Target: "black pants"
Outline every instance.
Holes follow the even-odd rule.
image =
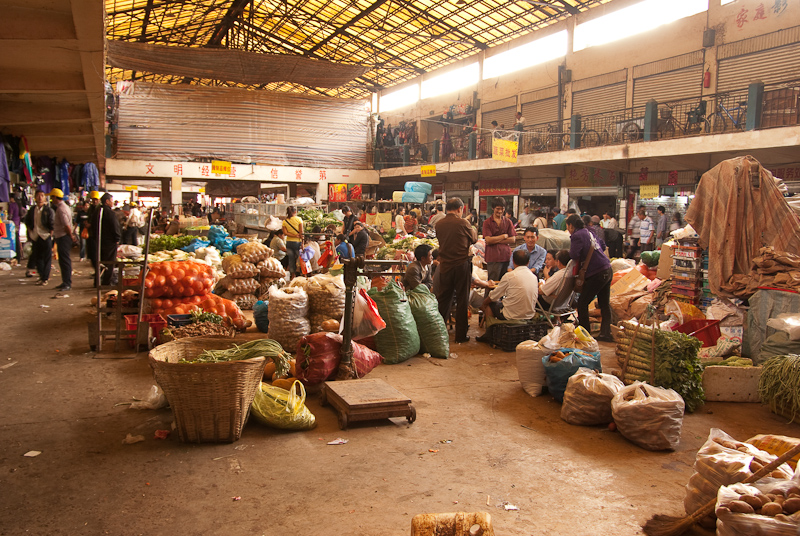
[[[609,267],[608,269],[593,275],[585,279],[584,286],[578,300],[577,307],[580,325],[590,332],[590,320],[588,306],[596,296],[602,316],[600,336],[611,336],[610,326],[611,320],[610,295],[610,285],[613,275],[613,270]]]
[[[86,240],[86,245],[87,255],[90,261],[90,263],[95,270],[97,269],[97,242],[95,237],[91,236]]]
[[[297,274],[297,262],[300,257],[301,243],[296,241],[287,241],[286,244],[287,252],[286,250],[287,255],[286,256],[287,268],[290,273],[292,278]]]
[[[118,281],[117,273],[113,266],[102,266],[98,265],[98,269],[103,269],[101,280],[101,285],[116,285]],[[101,244],[101,261],[108,262],[112,262],[116,260],[117,250],[117,244]]]
[[[55,239],[58,255],[59,267],[60,267],[62,283],[63,286],[71,286],[72,266],[71,255],[71,251],[73,243],[71,235],[65,235]]]
[[[612,241],[607,241],[607,245],[610,258],[619,258],[623,256],[623,239],[620,234],[616,239]]]
[[[632,238],[632,240],[629,252],[627,256],[628,259],[633,259],[636,253],[638,252],[639,248],[640,238]]]
[[[437,270],[438,282],[436,293],[439,312],[446,324],[448,322],[454,294],[456,301],[456,315],[455,338],[458,342],[467,338],[468,326],[469,291],[471,282],[471,263],[467,261],[461,265],[454,267],[447,271],[442,271],[441,267]]]
[[[44,239],[37,236],[32,245],[32,258],[35,263],[37,272],[40,280],[47,281],[50,276],[52,256],[52,250],[53,242],[51,237]]]
[[[495,282],[495,283],[499,282],[502,278],[507,272],[508,268],[508,261],[504,262],[494,262],[486,263],[487,271],[487,279]],[[488,297],[488,295],[491,290],[487,288],[485,290],[484,297]]]
[[[138,237],[139,231],[138,233],[138,228],[134,227],[129,227],[124,229],[123,228],[122,237],[122,243],[130,245],[137,245]]]

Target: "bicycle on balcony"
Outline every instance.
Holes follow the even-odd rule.
[[[664,108],[659,109],[659,119],[657,127],[657,139],[670,138],[677,136],[692,135],[711,132],[711,127],[710,122],[706,117],[707,101],[701,100],[699,104],[695,107],[686,112],[687,119],[685,123],[680,122],[674,115],[676,104],[664,103]]]
[[[563,134],[557,123],[551,123],[540,129],[527,132],[524,133],[523,139],[527,138],[524,145],[526,153],[553,151],[561,150],[564,142],[568,147],[569,141],[569,134]]]
[[[614,121],[610,124],[606,125],[599,134],[599,144],[606,145],[610,145],[620,143],[627,143],[636,142],[642,139],[642,129],[639,123],[643,123],[643,119],[624,119]]]
[[[710,122],[712,126],[712,131],[716,133],[721,133],[730,129],[729,124],[734,128],[738,130],[744,130],[746,125],[747,105],[747,101],[742,101],[738,102],[736,107],[730,109],[725,107],[721,101],[726,95],[719,95],[717,105],[717,110],[711,115]]]
[[[585,123],[579,132],[577,132],[578,140],[577,147],[595,147],[600,145],[601,141],[601,136],[595,129],[587,129]],[[565,133],[563,136],[563,144],[565,148],[570,148],[572,133]]]

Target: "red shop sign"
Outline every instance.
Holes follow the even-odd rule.
[[[481,180],[479,183],[479,196],[496,196],[519,195],[520,191],[520,178],[513,178],[510,179]]]

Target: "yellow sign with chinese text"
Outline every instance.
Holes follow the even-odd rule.
[[[421,177],[424,178],[435,177],[436,175],[436,166],[434,165],[423,165],[425,166],[421,166]]]
[[[514,140],[509,140],[496,138],[492,138],[492,159],[513,163],[517,163],[518,142]]]
[[[658,183],[652,183],[650,184],[640,184],[639,191],[639,197],[642,199],[652,199],[660,196],[660,187]]]
[[[212,173],[220,175],[230,175],[231,171],[231,162],[221,161],[217,161],[213,160],[212,163],[212,170],[211,168]]]
[[[136,185],[129,185],[125,187],[126,192],[127,191],[133,191],[138,190],[138,186]]]
[[[200,192],[198,193],[205,194],[206,192],[206,188],[204,187],[200,187],[198,191]]]

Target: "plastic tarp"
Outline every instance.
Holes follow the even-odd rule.
[[[700,238],[700,245],[708,250],[710,260],[708,278],[712,294],[728,297],[734,295],[745,297],[752,293],[736,281],[749,277],[752,262],[762,246],[771,246],[778,251],[800,254],[800,218],[788,205],[771,173],[750,155],[724,161],[702,175],[694,198],[685,215],[685,219],[697,232]]]

